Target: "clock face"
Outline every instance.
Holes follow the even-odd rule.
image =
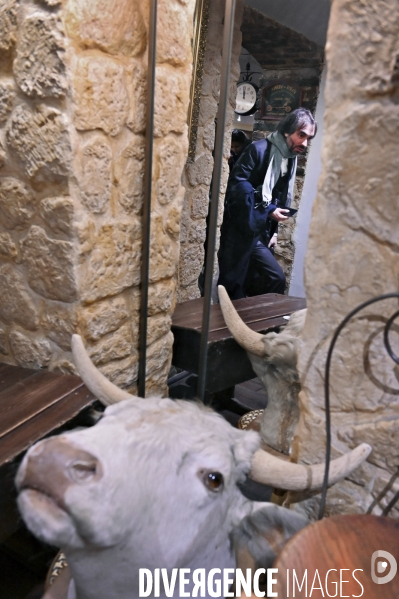
[[[235,112],[242,115],[252,110],[256,103],[257,91],[256,87],[252,84],[248,82],[242,82],[237,85],[236,101],[236,105]]]

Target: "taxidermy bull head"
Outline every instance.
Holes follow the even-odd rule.
[[[39,442],[28,451],[20,467],[17,478],[19,508],[29,529],[43,541],[63,549],[73,575],[67,599],[133,599],[139,596],[139,569],[165,568],[169,572],[174,568],[204,569],[236,567],[236,556],[250,555],[254,563],[267,567],[272,563],[275,553],[293,533],[305,525],[308,521],[293,511],[268,503],[253,502],[244,497],[238,486],[249,476],[260,483],[289,490],[315,489],[322,485],[324,464],[308,466],[285,462],[259,449],[260,439],[256,432],[236,430],[219,415],[198,403],[150,397],[142,400],[114,386],[92,364],[78,335],[73,335],[72,346],[75,364],[86,385],[107,407],[102,418],[94,427],[72,431]],[[333,461],[330,470],[330,485],[344,477],[365,460],[371,449],[368,445],[362,444],[349,453]]]
[[[218,286],[220,306],[227,326],[237,343],[246,350],[254,371],[262,381],[268,393],[268,404],[262,415],[260,426],[260,431],[262,439],[266,444],[282,453],[289,454],[295,428],[299,418],[299,410],[298,397],[300,386],[297,364],[298,349],[306,316],[306,309],[298,311],[291,315],[289,322],[280,333],[271,332],[263,335],[251,330],[241,319],[237,313],[224,287]]]

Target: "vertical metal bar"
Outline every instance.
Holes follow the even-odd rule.
[[[231,52],[234,28],[235,0],[226,0],[225,9],[223,43],[219,104],[218,108],[214,163],[209,224],[209,230],[207,254],[205,270],[205,289],[203,303],[203,313],[201,335],[197,393],[198,397],[203,401],[205,397],[208,343],[211,296],[214,262],[219,195],[223,160],[223,147],[227,107],[229,92],[229,85]]]
[[[145,157],[144,188],[144,193],[142,217],[142,246],[141,269],[141,288],[139,334],[139,360],[138,383],[138,393],[140,397],[145,397],[146,375],[147,324],[149,274],[150,250],[150,227],[151,205],[152,180],[153,143],[154,121],[155,97],[156,39],[157,5],[157,0],[150,0],[148,48],[147,93],[146,134]]]

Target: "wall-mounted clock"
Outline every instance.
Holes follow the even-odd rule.
[[[256,105],[258,86],[250,81],[242,81],[237,84],[236,100],[236,104],[235,113],[242,116],[246,116],[252,114],[256,111]]]

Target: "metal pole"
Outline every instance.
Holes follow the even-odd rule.
[[[197,391],[198,396],[203,402],[205,397],[209,326],[212,283],[213,276],[217,221],[220,185],[223,160],[223,147],[227,107],[229,92],[229,84],[231,53],[234,27],[235,0],[226,0],[225,9],[222,60],[219,103],[218,109],[215,148],[214,167],[212,181],[212,186],[207,254],[205,270],[205,289],[203,303],[203,311]]]
[[[147,323],[148,299],[150,248],[150,227],[151,205],[152,181],[153,141],[154,124],[155,88],[156,44],[157,0],[150,0],[149,30],[148,43],[147,98],[148,98],[146,120],[145,170],[144,177],[144,193],[142,219],[142,250],[141,273],[141,288],[139,334],[139,360],[138,383],[138,393],[140,397],[145,397],[146,375]]]

